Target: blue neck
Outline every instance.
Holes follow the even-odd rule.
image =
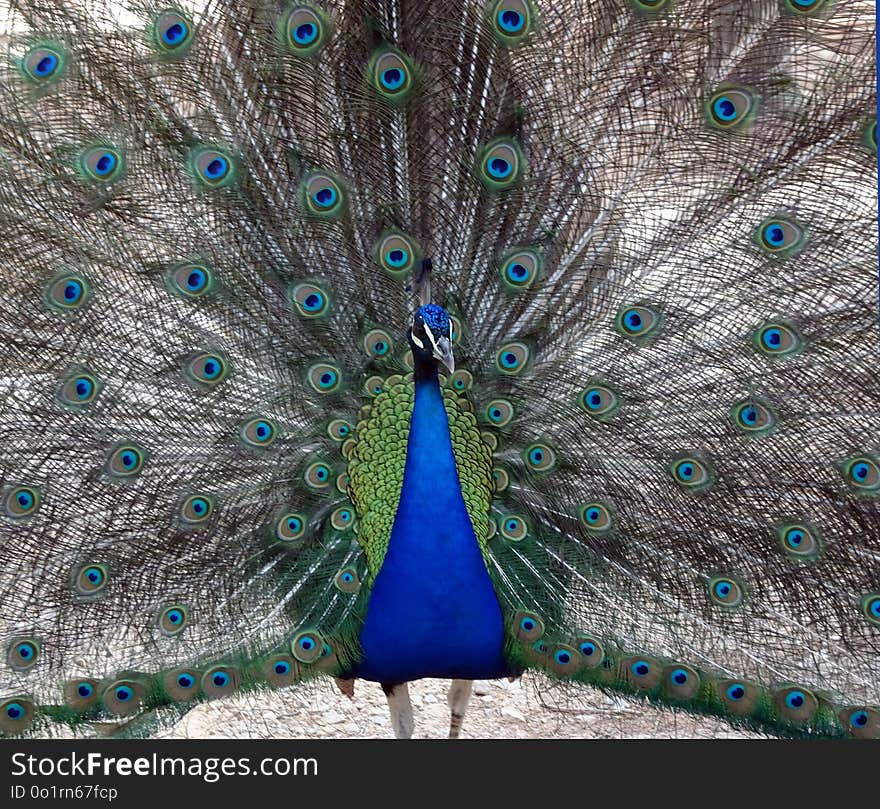
[[[357,677],[391,683],[429,677],[480,679],[503,676],[509,671],[503,657],[503,621],[499,605],[465,507],[451,444],[448,419],[435,368],[417,367],[414,404],[408,440],[403,486],[385,559],[373,585],[365,621],[360,637],[364,658],[357,668]]]

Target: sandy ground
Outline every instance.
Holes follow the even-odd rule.
[[[572,704],[572,693],[543,692],[543,697],[537,694],[542,682],[528,677],[520,681],[477,681],[465,721],[461,738],[760,738],[757,734],[735,729],[720,720],[655,708],[639,699],[611,697],[594,690],[578,689],[579,704]],[[199,705],[171,728],[156,734],[159,738],[393,738],[385,696],[377,684],[358,681],[353,700],[339,693],[331,681],[321,681],[305,689],[293,689]],[[444,738],[448,732],[449,712],[446,701],[449,681],[425,680],[410,684],[416,726],[414,738]]]

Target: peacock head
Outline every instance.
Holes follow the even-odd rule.
[[[447,312],[441,307],[431,302],[421,306],[414,312],[408,337],[416,364],[427,365],[434,365],[438,362],[443,364],[450,374],[454,371],[454,360],[452,350],[452,322]]]

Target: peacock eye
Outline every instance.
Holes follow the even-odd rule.
[[[742,129],[754,116],[757,104],[757,97],[751,89],[738,86],[718,91],[708,101],[709,121],[716,129],[727,130]]]
[[[182,522],[192,526],[204,523],[208,520],[213,512],[215,504],[213,498],[203,495],[193,495],[186,498],[181,505],[179,509],[179,516]]]
[[[855,491],[860,494],[872,494],[880,491],[880,465],[874,458],[867,456],[857,456],[844,462],[841,467],[845,481]]]
[[[605,504],[598,502],[593,502],[581,506],[578,513],[581,522],[588,532],[595,534],[606,533],[610,531],[614,526],[614,521],[613,516],[610,510]]]
[[[188,166],[190,173],[196,181],[208,188],[216,189],[228,186],[234,181],[236,175],[233,159],[230,153],[215,147],[198,146],[191,149],[188,158]]]
[[[646,305],[631,305],[622,307],[618,312],[615,322],[615,327],[619,333],[639,344],[645,343],[660,330],[663,319],[659,310]]]
[[[529,288],[537,278],[541,267],[541,262],[538,254],[531,250],[519,250],[507,256],[501,266],[502,279],[506,288],[512,291],[519,291]]]
[[[497,399],[489,402],[483,411],[485,419],[491,424],[496,427],[503,427],[510,423],[514,416],[515,412],[513,404],[510,401],[502,399]]]
[[[506,45],[515,46],[524,40],[532,29],[534,16],[530,0],[499,0],[491,6],[490,12],[493,31],[498,39]]]
[[[326,363],[318,363],[309,369],[307,378],[310,385],[317,393],[331,393],[337,390],[341,383],[341,373],[337,367]]]
[[[213,387],[225,379],[228,373],[228,365],[220,355],[204,352],[199,352],[192,357],[186,367],[187,376],[193,382],[205,388]]]
[[[776,322],[771,322],[760,327],[753,336],[753,340],[757,348],[768,357],[781,357],[795,355],[802,347],[803,341],[800,335],[792,325]]]
[[[764,221],[758,226],[753,237],[756,244],[768,254],[779,256],[790,256],[802,249],[807,240],[806,233],[803,227],[793,220],[785,217],[775,217]]]
[[[730,607],[735,607],[742,603],[744,596],[743,591],[740,585],[732,579],[725,577],[719,577],[710,580],[708,586],[709,596],[714,603],[721,606]]]
[[[269,447],[275,440],[278,433],[278,429],[275,423],[268,419],[260,417],[256,417],[248,420],[239,428],[239,439],[247,446],[258,448]]]
[[[672,0],[631,0],[632,5],[636,11],[654,13],[665,9]]]
[[[583,664],[590,668],[596,667],[600,665],[604,657],[604,652],[600,643],[592,638],[582,638],[575,641],[575,645],[581,656]]]
[[[826,4],[828,0],[784,0],[784,7],[790,12],[801,15],[811,15],[821,11]]]
[[[175,295],[185,298],[197,298],[211,291],[213,284],[213,272],[206,264],[184,263],[171,268],[166,277],[168,289]]]
[[[124,166],[124,160],[120,151],[109,146],[94,146],[86,149],[81,153],[79,160],[79,167],[84,176],[88,179],[103,183],[107,183],[121,176]]]
[[[369,71],[372,85],[381,96],[392,103],[403,103],[412,88],[414,69],[409,59],[397,51],[385,48],[379,50],[372,58]]]
[[[776,532],[784,551],[790,558],[802,560],[811,560],[818,557],[820,550],[819,533],[816,528],[802,523],[788,524],[777,527]]]
[[[15,642],[8,650],[7,655],[7,664],[14,670],[19,672],[28,670],[36,664],[40,654],[40,647],[36,640],[28,639]]]
[[[108,475],[117,478],[124,478],[136,476],[142,469],[146,458],[146,452],[139,446],[132,444],[121,444],[111,454],[105,468]]]
[[[291,642],[291,651],[294,657],[301,662],[307,664],[315,662],[322,656],[324,649],[324,643],[323,639],[317,632],[303,631],[296,635]]]
[[[179,605],[173,605],[164,609],[159,617],[158,625],[161,632],[165,635],[171,637],[175,636],[181,633],[186,626],[188,617],[188,612],[185,606]]]
[[[335,586],[342,592],[347,593],[356,593],[360,588],[360,580],[356,570],[352,567],[346,567],[338,572],[334,581]]]
[[[523,457],[528,467],[535,472],[549,472],[555,467],[557,460],[557,455],[555,450],[547,444],[541,443],[535,443],[526,448],[523,453]]]
[[[520,541],[528,535],[528,525],[523,517],[515,515],[506,515],[500,522],[500,530],[503,537],[511,541],[516,542]]]
[[[40,495],[39,491],[36,487],[28,486],[17,486],[8,491],[4,499],[4,511],[7,516],[13,518],[20,518],[28,516],[34,513],[38,508],[40,504]]]
[[[524,157],[518,144],[511,139],[501,138],[491,142],[481,150],[479,166],[479,175],[484,186],[491,190],[503,190],[512,186],[519,178],[524,166]]]
[[[706,488],[713,483],[713,471],[708,464],[698,459],[690,457],[684,457],[674,462],[671,469],[675,482],[685,489],[697,491]]]
[[[295,513],[288,513],[283,515],[276,521],[275,525],[274,534],[275,538],[283,542],[291,542],[302,537],[305,532],[306,524],[306,520],[303,515]]]
[[[457,393],[462,393],[471,389],[474,384],[474,377],[467,369],[459,369],[452,374],[449,378],[448,383]]]
[[[62,48],[54,44],[46,44],[33,47],[26,52],[21,60],[20,67],[25,76],[33,82],[45,85],[60,79],[66,65],[66,57]]]
[[[387,331],[377,328],[370,331],[363,337],[363,348],[368,357],[376,359],[385,357],[394,351],[394,343]]]
[[[863,613],[870,623],[880,627],[880,594],[876,593],[872,593],[863,597],[862,602],[862,607]]]
[[[327,313],[329,306],[329,298],[326,292],[319,286],[313,283],[304,282],[295,285],[289,293],[289,297],[296,310],[302,317],[311,318],[319,317]]]
[[[304,4],[298,4],[286,11],[281,17],[279,23],[280,38],[284,47],[291,53],[301,58],[310,57],[323,47],[327,40],[329,25],[317,7]]]
[[[343,531],[351,527],[354,521],[354,514],[351,508],[347,506],[341,506],[333,511],[330,519],[332,527],[337,530]]]
[[[592,384],[582,391],[579,400],[584,410],[590,415],[596,418],[611,416],[619,407],[620,401],[616,392],[603,384]]]
[[[323,489],[330,485],[332,478],[332,470],[325,462],[317,462],[308,466],[305,471],[303,477],[307,485],[315,489]]]
[[[776,424],[776,417],[774,412],[767,406],[757,400],[747,400],[734,405],[731,414],[731,419],[735,427],[742,432],[755,435],[767,433],[773,429]]]
[[[544,633],[544,624],[540,617],[531,612],[523,611],[518,611],[514,617],[514,625],[516,634],[519,639],[528,642],[532,642],[538,640]]]
[[[319,172],[307,176],[301,186],[301,198],[303,199],[306,212],[314,216],[322,218],[337,218],[344,208],[345,202],[345,196],[341,182],[328,174]]]
[[[181,55],[187,51],[192,42],[193,30],[190,20],[175,10],[168,10],[158,14],[154,19],[152,29],[152,44],[163,56],[172,57]]]
[[[59,312],[66,312],[78,309],[89,299],[91,291],[88,281],[81,275],[73,273],[62,273],[54,278],[48,286],[44,295],[45,302],[52,308]]]
[[[503,345],[496,354],[496,367],[502,374],[509,375],[516,375],[522,372],[526,367],[530,354],[528,347],[524,343],[516,342]]]

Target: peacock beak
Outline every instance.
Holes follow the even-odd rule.
[[[451,342],[448,337],[441,337],[434,343],[433,350],[433,356],[446,367],[451,375],[454,371],[454,360]]]

